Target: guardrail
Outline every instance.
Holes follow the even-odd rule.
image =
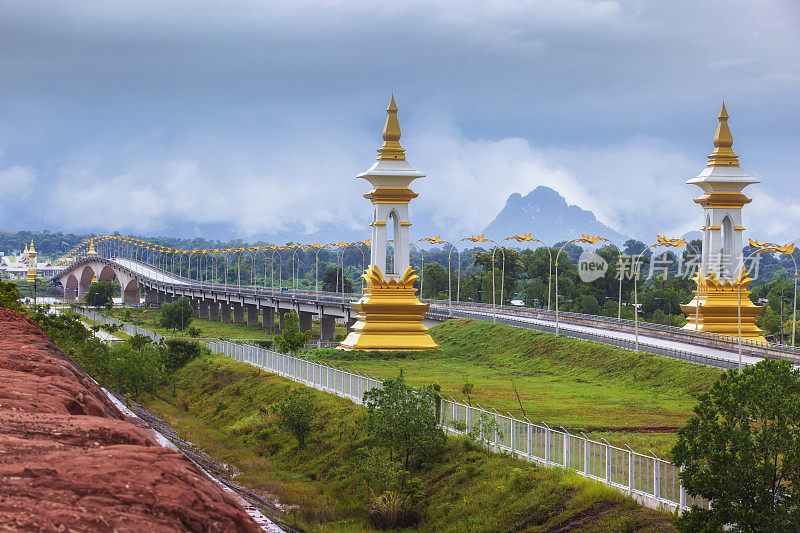
[[[653,345],[640,341],[638,345],[639,351],[687,361],[693,363],[723,369],[738,368],[738,361],[730,360],[710,355],[701,354]],[[596,342],[634,351],[636,347],[635,341],[594,333],[561,328],[559,333],[567,337],[583,340]],[[505,317],[497,317],[497,321],[512,326],[551,333],[555,332],[554,326]],[[463,311],[459,311],[458,316],[465,318],[486,319],[485,313]],[[436,317],[438,313],[429,311],[428,315]],[[751,366],[751,363],[744,361],[743,366]]]
[[[142,267],[141,271],[129,268],[111,259],[98,257],[90,259],[118,267],[133,275],[147,277],[158,287],[164,289],[171,285],[174,289],[209,291],[215,293],[246,295],[287,300],[301,299],[331,305],[349,305],[349,301],[361,296],[353,293],[334,293],[310,290],[277,290],[267,287],[231,285],[201,282],[173,274],[153,266],[131,259],[123,259]],[[712,346],[733,352],[737,350],[736,339],[729,336],[704,332],[696,332],[647,322],[639,321],[638,325],[641,335],[671,338],[681,342],[703,346]],[[558,317],[566,323],[583,324],[597,328],[629,332],[633,331],[634,324],[633,320],[611,318],[598,315],[590,315],[568,312],[560,312]],[[423,299],[432,305],[429,315],[442,319],[454,317],[469,317],[472,310],[483,311],[482,320],[492,311],[492,305],[468,302],[453,302],[452,314],[447,301]],[[743,354],[761,357],[769,356],[787,359],[796,363],[800,361],[800,349],[786,346],[743,339]],[[647,352],[688,360],[705,357],[710,363],[702,363],[721,368],[729,368],[712,362],[725,359],[697,355],[684,351],[648,345]],[[495,310],[545,320],[553,320],[556,312],[543,309],[498,305]],[[606,342],[614,337],[596,334],[592,340],[619,346],[627,341],[616,339],[612,342]],[[145,269],[164,276],[164,281],[143,274]],[[531,328],[527,322],[520,321],[513,324]],[[176,287],[167,278],[180,282]],[[509,319],[498,319],[509,324]]]
[[[469,429],[482,417],[487,416],[496,420],[502,431],[502,436],[493,432],[493,448],[542,465],[567,468],[628,494],[650,507],[672,510],[678,507],[683,511],[695,503],[707,507],[708,501],[688,497],[679,480],[679,470],[671,463],[655,456],[639,454],[628,448],[622,448],[550,427],[482,408],[463,404],[453,399],[440,398],[439,425],[449,433],[462,434],[466,432],[458,429],[460,421]],[[380,380],[355,372],[248,344],[228,341],[212,341],[207,344],[211,350],[241,362],[245,362],[269,372],[361,404],[366,391],[383,386]]]

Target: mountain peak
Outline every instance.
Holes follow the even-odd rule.
[[[576,205],[568,205],[565,199],[554,189],[544,186],[538,186],[523,197],[520,193],[514,193],[509,196],[503,209],[485,229],[484,234],[493,239],[501,239],[514,234],[532,232],[534,237],[548,243],[554,243],[572,239],[584,234],[599,235],[620,244],[626,240],[624,236],[598,221],[593,212],[583,209]]]

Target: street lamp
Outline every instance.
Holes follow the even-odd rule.
[[[558,261],[560,254],[567,245],[579,242],[590,244],[597,244],[600,240],[600,236],[593,237],[583,234],[582,234],[580,238],[573,239],[564,243],[558,251],[555,260],[555,316],[556,320],[555,327],[555,335],[559,336],[559,311],[558,288]]]
[[[650,248],[661,247],[683,247],[686,243],[686,239],[672,239],[659,235],[657,238],[657,242],[646,247],[638,254],[634,262],[634,318],[635,340],[635,351],[638,352],[639,345],[638,326],[638,300],[637,283],[640,271],[639,262],[644,252]]]

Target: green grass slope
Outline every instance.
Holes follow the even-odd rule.
[[[363,409],[341,398],[313,390],[313,398],[320,411],[306,447],[298,449],[288,434],[277,428],[268,408],[299,384],[222,357],[198,359],[175,373],[156,398],[146,405],[193,442],[240,471],[237,480],[260,492],[276,495],[287,508],[288,519],[308,531],[365,531],[363,518],[375,480],[370,481],[363,469],[368,450],[374,449],[362,428]],[[564,470],[541,468],[505,455],[492,455],[464,446],[462,440],[450,439],[443,459],[431,467],[412,473],[419,479],[421,531],[453,532],[554,531],[674,531],[670,515],[645,509],[611,489]]]
[[[469,401],[522,417],[586,433],[593,438],[605,438],[618,445],[627,444],[644,453],[651,449],[663,457],[668,457],[677,431],[690,416],[698,394],[707,390],[718,374],[718,370],[664,357],[629,351],[601,344],[483,321],[460,319],[446,322],[429,330],[441,349],[428,352],[345,352],[337,350],[312,350],[306,356],[380,378],[395,376],[402,370],[410,384],[439,383],[445,396],[451,396],[463,402],[468,400],[461,391],[465,381],[475,385]]]

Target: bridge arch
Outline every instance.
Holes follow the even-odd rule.
[[[64,291],[64,299],[68,301],[73,301],[77,298],[78,280],[76,276],[71,273],[62,284]]]

